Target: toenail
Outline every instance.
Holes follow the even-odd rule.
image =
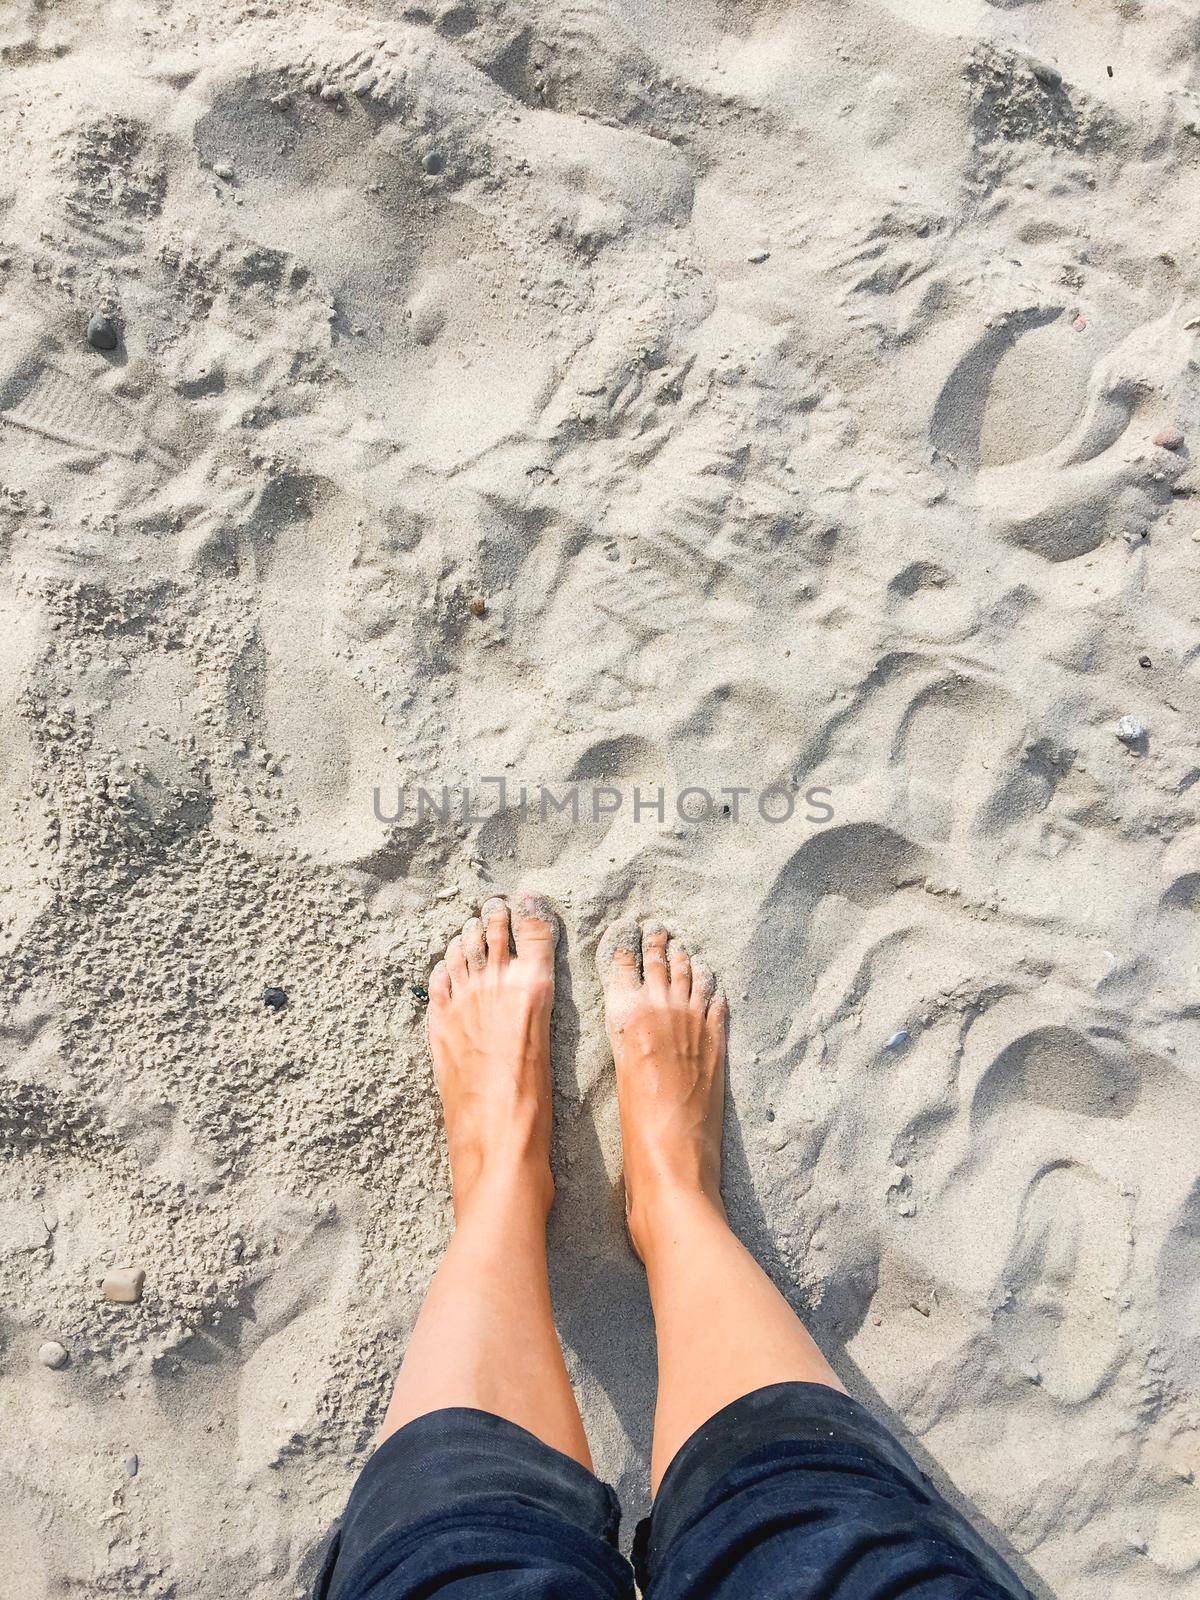
[[[602,968],[610,966],[618,954],[628,955],[635,964],[641,951],[641,932],[637,923],[631,919],[621,919],[605,928],[597,950],[597,959]]]
[[[530,920],[545,923],[551,930],[553,941],[557,945],[560,929],[560,924],[556,911],[546,897],[535,892],[523,891],[517,895],[517,925]]]

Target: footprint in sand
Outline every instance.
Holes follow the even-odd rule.
[[[958,642],[972,636],[978,625],[977,608],[967,587],[958,583],[952,574],[939,563],[925,560],[905,561],[894,572],[887,582],[885,603],[888,613],[910,637],[940,644]]]
[[[254,1293],[252,1320],[243,1327],[243,1345],[260,1340],[241,1369],[237,1403],[237,1470],[245,1480],[274,1464],[317,1423],[318,1406],[332,1375],[332,1360],[339,1347],[343,1316],[357,1277],[358,1247],[352,1232],[335,1220],[309,1224],[299,1213],[282,1217],[279,1228],[286,1242],[283,1262]]]
[[[1193,1394],[1200,1394],[1200,1184],[1199,1180],[1192,1188],[1171,1227],[1159,1257],[1157,1272],[1161,1323],[1173,1372],[1178,1381]]]
[[[297,483],[291,510],[278,503],[272,515],[262,517],[253,560],[258,566],[257,609],[252,636],[230,670],[226,687],[228,732],[249,747],[260,747],[282,763],[274,784],[250,762],[243,766],[244,777],[273,826],[272,850],[282,838],[320,861],[356,861],[376,847],[380,830],[372,810],[373,787],[387,770],[386,730],[373,699],[344,661],[345,645],[338,608],[355,551],[345,534],[352,504],[323,484]]]
[[[546,780],[545,798],[539,785],[526,786],[527,805],[520,806],[518,785],[513,786],[518,803],[497,811],[480,828],[478,848],[483,861],[504,863],[504,872],[519,878],[522,872],[543,870],[573,851],[585,854],[598,847],[621,821],[617,813],[604,809],[612,800],[602,792],[611,787],[624,799],[636,787],[648,795],[669,779],[662,755],[652,742],[631,733],[595,741],[577,757],[563,781]]]
[[[1165,911],[1181,911],[1191,913],[1200,913],[1200,872],[1190,872],[1178,876],[1161,897],[1160,906]]]
[[[798,1018],[804,1017],[820,979],[850,945],[856,946],[876,927],[878,939],[888,935],[898,916],[907,922],[900,886],[926,875],[930,864],[926,854],[896,832],[874,824],[856,823],[829,828],[806,841],[784,864],[770,890],[746,956],[751,988],[758,1000],[752,1021],[756,1039],[763,1044],[784,1038]],[[793,964],[788,983],[781,992],[778,982],[779,951],[791,951]],[[857,970],[857,960],[847,971]]]
[[[4,448],[6,486],[47,501],[59,513],[87,510],[91,514],[128,509],[153,491],[178,466],[170,444],[146,402],[147,374],[124,350],[104,358],[84,346],[81,328],[72,328],[60,308],[52,316],[13,293],[0,302],[0,446]]]
[[[1092,1117],[1124,1118],[1135,1108],[1142,1083],[1126,1051],[1110,1038],[1090,1038],[1076,1029],[1060,1024],[1048,1024],[1022,1034],[1004,1047],[982,1077],[971,1101],[971,1123],[976,1127],[1011,1104],[1031,1103],[1053,1111]]]
[[[1019,756],[1026,726],[1017,707],[1006,693],[976,680],[956,675],[927,684],[915,693],[903,713],[893,742],[892,762],[905,776],[908,832],[925,841],[945,841],[957,837],[970,840],[1012,825],[1013,814],[1045,803],[1045,794],[1029,783],[1023,796],[1014,793],[1013,775],[1023,769]],[[997,804],[1004,795],[1008,806]]]
[[[1103,1385],[1123,1353],[1119,1322],[1120,1297],[1129,1267],[1130,1250],[1126,1210],[1113,1188],[1088,1168],[1068,1159],[1043,1167],[1029,1185],[1021,1207],[1014,1240],[1002,1278],[1004,1296],[997,1313],[996,1329],[1011,1360],[1064,1404],[1079,1404],[1091,1398]]]
[[[931,423],[931,443],[948,470],[973,473],[973,497],[993,532],[1003,540],[1057,562],[1072,559],[1123,533],[1144,537],[1171,499],[1173,483],[1187,465],[1187,452],[1157,447],[1152,440],[1186,411],[1196,339],[1176,311],[1136,329],[1092,366],[1078,417],[1052,447],[1011,460],[1004,441],[1029,433],[1025,415],[1027,387],[1002,378],[1002,361],[1023,337],[1040,328],[1045,359],[1077,364],[1089,329],[1076,327],[1058,308],[1034,308],[1001,321],[961,359],[942,390]],[[1053,435],[1057,418],[1045,416],[1039,436]]]
[[[304,237],[305,261],[334,303],[332,360],[397,434],[397,445],[428,465],[449,469],[488,451],[534,416],[551,391],[553,372],[520,281],[520,260],[495,226],[461,195],[465,176],[476,162],[482,120],[474,96],[482,93],[490,111],[507,104],[503,95],[441,45],[397,40],[377,62],[359,60],[354,68],[327,67],[331,82],[344,77],[347,93],[337,104],[278,110],[260,78],[223,83],[194,131],[199,157],[211,165],[236,159],[240,228],[259,245],[289,251]],[[408,97],[435,91],[442,102],[437,132],[419,138]],[[366,68],[370,89],[350,89]]]

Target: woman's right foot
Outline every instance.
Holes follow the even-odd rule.
[[[602,937],[597,956],[604,990],[606,1025],[615,1060],[624,1156],[627,1217],[633,1247],[643,1259],[653,1242],[655,1222],[670,1216],[677,1203],[702,1200],[720,1210],[720,1175],[727,1004],[707,966],[691,962],[686,948],[660,923],[625,919],[610,925]]]
[[[526,892],[517,896],[512,911],[502,898],[491,898],[450,942],[445,957],[431,973],[426,1028],[446,1128],[455,1211],[460,1220],[485,1175],[537,1197],[547,1212],[554,1196],[549,1164],[552,1097],[550,1069],[550,1023],[554,991],[554,960],[559,931],[557,916],[543,896]]]

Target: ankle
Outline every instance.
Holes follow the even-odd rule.
[[[452,1200],[456,1223],[460,1224],[481,1209],[509,1213],[515,1210],[532,1213],[544,1223],[548,1216],[555,1196],[555,1186],[547,1160],[526,1150],[491,1152],[486,1159],[467,1159],[455,1165],[452,1172]]]
[[[683,1182],[660,1175],[650,1181],[642,1181],[628,1198],[627,1223],[631,1239],[640,1258],[649,1267],[657,1255],[674,1247],[682,1235],[699,1224],[728,1226],[718,1185],[699,1182]]]

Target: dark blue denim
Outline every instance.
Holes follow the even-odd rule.
[[[634,1578],[649,1600],[1029,1600],[1028,1592],[998,1555],[938,1493],[894,1438],[859,1403],[823,1385],[782,1384],[748,1394],[711,1418],[681,1447],[661,1483],[651,1517],[637,1528],[632,1568],[617,1550],[619,1512],[614,1492],[582,1467],[509,1422],[476,1410],[452,1409],[428,1414],[388,1438],[367,1463],[353,1488],[344,1518],[332,1538],[316,1593],[324,1600],[634,1600]]]

